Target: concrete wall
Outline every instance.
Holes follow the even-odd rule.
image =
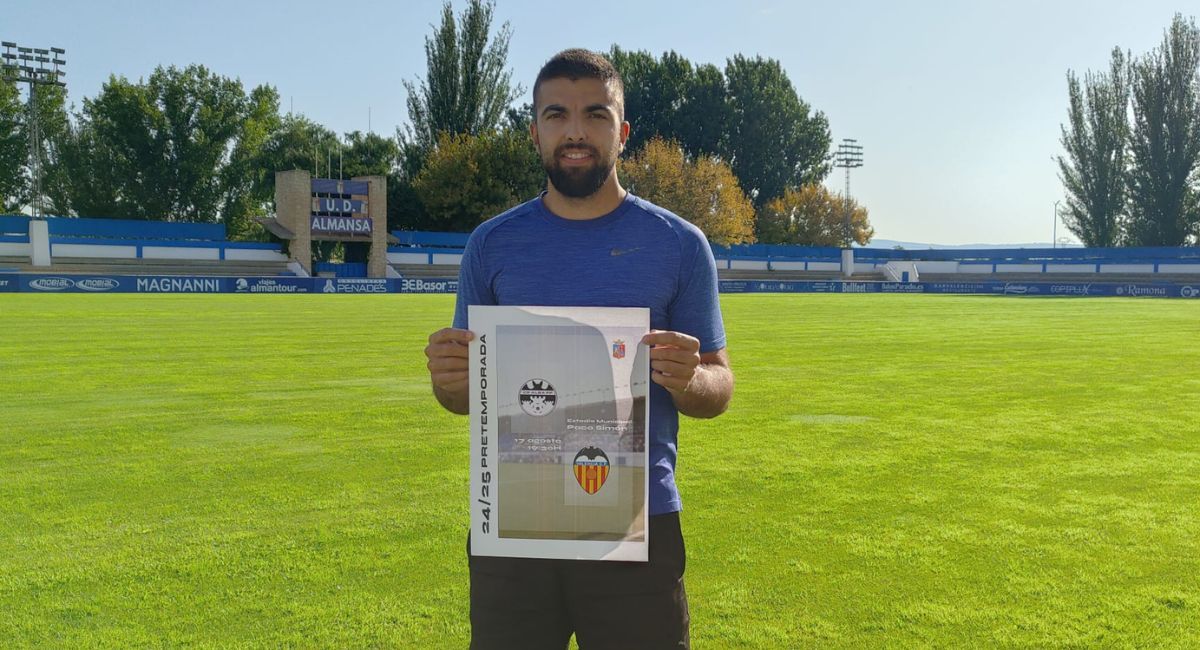
[[[220,250],[215,248],[170,247],[142,246],[142,257],[146,259],[200,260],[220,260]]]
[[[0,243],[0,256],[10,256],[29,257],[31,254],[31,245],[28,243]]]
[[[403,253],[389,252],[387,256],[389,263],[394,264],[429,264],[429,255],[424,253]]]
[[[52,244],[52,256],[59,257],[102,258],[119,259],[137,259],[137,246],[115,245],[69,244]]]
[[[462,254],[433,254],[433,259],[432,263],[435,265],[456,265],[461,264]]]
[[[1154,264],[1102,264],[1100,271],[1102,273],[1140,274],[1147,274],[1154,273]]]
[[[280,252],[271,250],[259,249],[226,249],[225,254],[225,259],[231,261],[260,261],[283,262],[288,261],[288,257]]]
[[[1159,273],[1174,274],[1200,274],[1200,264],[1159,264]]]
[[[49,267],[52,262],[52,253],[47,220],[34,219],[29,222],[29,237],[31,265],[42,267]]]
[[[948,274],[960,272],[960,263],[956,261],[914,261],[918,273]],[[991,273],[990,264],[985,272]]]

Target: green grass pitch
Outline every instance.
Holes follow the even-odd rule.
[[[1159,300],[902,296],[732,295],[722,297],[738,389],[731,411],[717,421],[684,421],[679,460],[695,648],[895,647],[1200,647],[1200,302]],[[44,646],[357,647],[463,648],[468,638],[464,544],[467,526],[468,444],[465,419],[443,413],[430,396],[422,351],[426,335],[450,318],[451,296],[0,295],[0,647]]]

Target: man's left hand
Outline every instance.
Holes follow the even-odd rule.
[[[726,410],[732,397],[733,387],[733,376],[729,366],[728,355],[724,348],[701,354],[699,340],[686,334],[670,331],[653,330],[642,338],[642,342],[650,346],[651,380],[667,389],[679,412],[692,417],[707,418],[715,417]]]
[[[642,342],[650,346],[650,363],[652,381],[661,385],[674,395],[685,394],[701,362],[699,339],[678,332],[653,330],[642,338]]]

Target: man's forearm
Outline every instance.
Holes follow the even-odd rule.
[[[459,391],[449,391],[434,385],[433,392],[436,398],[445,409],[453,413],[461,415],[465,415],[469,414],[468,393],[466,389]]]
[[[696,373],[689,383],[686,391],[672,394],[675,405],[679,412],[690,417],[699,418],[712,418],[721,414],[727,409],[732,397],[734,381],[732,371],[725,365],[709,363],[697,366]]]

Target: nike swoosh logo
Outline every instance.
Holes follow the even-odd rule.
[[[645,247],[634,247],[636,248],[625,249],[621,249],[615,248],[611,249],[610,254],[612,256],[618,256],[627,254],[642,250]]]

